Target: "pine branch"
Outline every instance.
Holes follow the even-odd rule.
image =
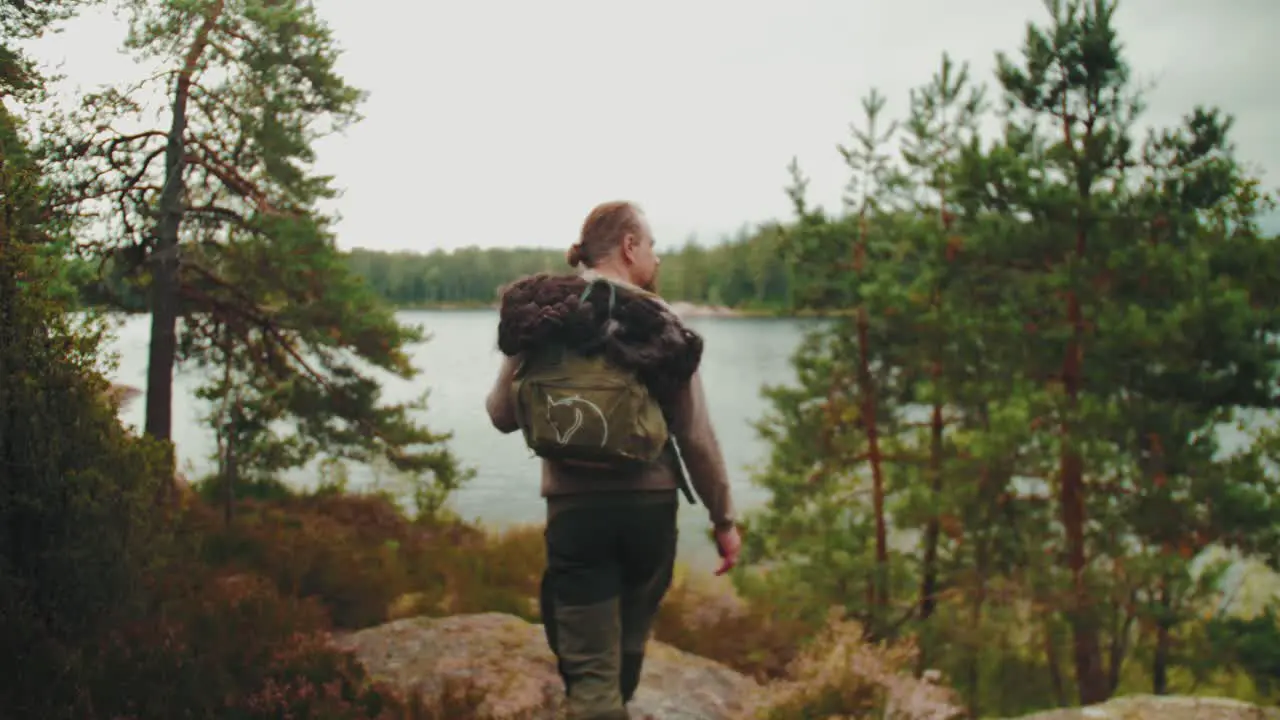
[[[326,392],[335,397],[345,397],[329,380],[324,374],[314,368],[300,353],[286,335],[284,330],[239,287],[227,282],[212,271],[194,262],[186,262],[186,266],[194,270],[207,280],[239,297],[244,304],[235,307],[240,316],[251,322],[260,330],[275,341],[276,347],[280,348],[302,368],[304,375]],[[382,441],[385,455],[392,461],[403,459],[403,455],[399,448],[365,417],[357,416],[349,419],[354,421],[367,432],[369,437]],[[224,303],[223,308],[233,307]]]

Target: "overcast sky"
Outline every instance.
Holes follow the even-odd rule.
[[[316,0],[345,51],[340,67],[350,82],[371,92],[361,124],[320,147],[320,169],[338,177],[341,246],[426,251],[437,247],[530,245],[564,247],[573,241],[583,215],[598,201],[625,197],[645,206],[660,242],[678,245],[693,233],[706,243],[745,224],[788,216],[786,164],[795,155],[811,181],[811,197],[829,207],[837,206],[846,175],[835,147],[859,112],[859,99],[874,85],[887,94],[893,111],[903,110],[909,88],[927,81],[944,50],[971,63],[977,77],[991,84],[996,50],[1017,51],[1027,21],[1045,17],[1041,0],[654,0],[627,4],[603,0]],[[1119,11],[1119,27],[1139,79],[1155,82],[1146,122],[1173,123],[1196,102],[1219,105],[1236,115],[1239,154],[1264,169],[1267,186],[1280,186],[1280,0],[1126,0]],[[116,52],[124,29],[106,12],[85,15],[33,49],[68,75],[67,90],[138,78],[139,68]]]

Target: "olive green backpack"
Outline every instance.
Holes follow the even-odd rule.
[[[552,346],[524,359],[512,383],[518,424],[528,446],[537,456],[566,463],[604,468],[619,468],[649,464],[658,459],[668,443],[669,429],[661,408],[637,375],[614,364],[601,352],[592,356],[586,356],[560,346]],[[609,282],[611,312],[616,298],[614,286]],[[584,299],[594,284],[588,284],[582,295]]]

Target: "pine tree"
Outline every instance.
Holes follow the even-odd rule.
[[[1074,668],[1081,704],[1099,703],[1109,695],[1102,655],[1100,610],[1090,587],[1088,546],[1089,502],[1085,448],[1090,407],[1082,406],[1082,394],[1088,393],[1086,359],[1092,339],[1097,301],[1087,285],[1106,264],[1099,246],[1129,152],[1126,129],[1136,109],[1128,88],[1128,74],[1112,24],[1115,5],[1101,0],[1090,2],[1052,0],[1046,3],[1051,16],[1047,27],[1028,26],[1021,67],[1003,55],[998,56],[998,76],[1007,96],[1010,146],[1021,145],[1029,158],[1027,170],[1037,183],[1020,201],[1032,224],[1026,229],[1052,270],[1034,280],[1046,295],[1056,289],[1064,299],[1065,328],[1053,322],[1038,338],[1059,357],[1059,370],[1051,371],[1045,358],[1037,358],[1029,376],[1046,380],[1056,375],[1054,389],[1045,397],[1060,433],[1058,442],[1059,468],[1054,481],[1072,591],[1067,615],[1072,628]],[[1046,126],[1056,135],[1041,134]]]
[[[773,493],[769,509],[756,517],[762,537],[795,539],[779,545],[768,540],[749,548],[754,560],[785,561],[801,583],[837,601],[875,637],[892,636],[915,611],[915,602],[896,601],[910,592],[908,575],[894,570],[906,561],[891,544],[897,495],[909,491],[910,473],[896,449],[902,446],[901,381],[888,338],[902,335],[907,320],[898,302],[901,282],[908,272],[901,261],[900,219],[892,209],[894,175],[888,148],[897,124],[883,122],[884,97],[874,90],[863,101],[864,123],[851,128],[854,142],[839,149],[852,173],[843,215],[835,217],[807,204],[805,179],[795,161],[790,168],[794,184],[788,189],[797,217],[780,236],[780,248],[795,263],[796,301],[801,306],[852,311],[810,334],[794,357],[799,387],[773,386],[765,391],[777,410],[758,425],[763,437],[775,445],[774,461],[757,480]],[[826,528],[826,539],[807,536],[817,528]]]
[[[1111,22],[1113,3],[1048,3],[1049,23],[1029,28],[1021,65],[999,56],[1003,133],[987,144],[974,137],[980,96],[960,91],[959,73],[945,60],[935,81],[916,93],[900,157],[881,160],[872,211],[832,217],[805,202],[805,180],[793,162],[791,196],[797,211],[783,238],[797,270],[797,301],[809,307],[863,309],[813,333],[794,356],[795,382],[767,390],[772,409],[759,427],[774,451],[758,481],[772,493],[767,507],[750,518],[749,562],[768,561],[767,592],[803,613],[835,601],[879,635],[917,634],[923,664],[941,669],[966,696],[974,716],[1104,700],[1140,671],[1158,692],[1167,691],[1170,666],[1201,667],[1217,570],[1196,567],[1203,551],[1220,546],[1265,556],[1280,531],[1273,440],[1247,433],[1234,457],[1216,439],[1224,422],[1277,409],[1277,243],[1258,231],[1270,201],[1232,156],[1227,118],[1214,110],[1195,109],[1178,128],[1153,134],[1143,147],[1130,138],[1141,101],[1133,91]],[[868,478],[867,388],[874,389],[884,494]],[[891,584],[879,584],[876,521],[882,508],[889,531]],[[910,618],[881,615],[880,588],[915,595]]]
[[[408,379],[416,373],[404,349],[425,338],[419,329],[403,326],[348,269],[318,204],[335,196],[329,178],[311,172],[314,140],[357,121],[362,93],[345,82],[334,69],[338,53],[329,30],[309,2],[298,0],[130,0],[127,48],[164,68],[155,78],[130,91],[111,90],[89,96],[53,151],[63,165],[67,196],[102,221],[98,243],[149,288],[152,326],[147,392],[146,433],[165,440],[170,437],[173,371],[180,360],[232,368],[233,381],[245,385],[244,403],[263,405],[265,417],[293,417],[299,439],[293,462],[303,462],[316,453],[383,455],[407,470],[433,470],[445,484],[460,477],[441,437],[413,423],[414,404],[380,406],[379,389],[365,365]],[[133,98],[163,82],[169,102],[166,124],[152,127],[147,107]],[[228,390],[214,379],[214,394]]]
[[[1081,704],[1099,702],[1115,691],[1132,644],[1134,623],[1158,607],[1159,645],[1166,644],[1175,587],[1192,589],[1189,560],[1210,543],[1224,539],[1198,511],[1221,504],[1220,486],[1205,477],[1225,471],[1205,434],[1238,404],[1264,404],[1276,365],[1251,359],[1263,348],[1269,313],[1246,309],[1242,298],[1253,282],[1212,272],[1221,244],[1205,234],[1205,214],[1248,186],[1229,157],[1225,126],[1211,113],[1194,112],[1186,129],[1149,142],[1145,169],[1135,160],[1131,129],[1140,107],[1112,23],[1116,4],[1051,1],[1048,27],[1029,27],[1021,67],[1000,55],[998,75],[1006,94],[1006,129],[1000,145],[976,162],[985,169],[963,168],[969,198],[983,205],[987,213],[977,260],[1004,291],[983,314],[1020,319],[1027,334],[1006,347],[1007,376],[1027,389],[1014,400],[1030,409],[1028,447],[1056,454],[1056,472],[1037,454],[1025,453],[1019,474],[1049,479],[1054,489],[1060,534],[1044,549],[1061,562],[1037,594],[1046,609],[1060,611],[1071,630],[1074,675]],[[1226,490],[1256,498],[1256,483]],[[1010,337],[1002,323],[986,329],[991,337]],[[1176,160],[1156,169],[1154,155],[1172,155]],[[1228,354],[1204,355],[1210,347],[1231,348]],[[1054,667],[1056,651],[1049,647],[1049,666]],[[1217,372],[1229,366],[1248,372]]]
[[[964,337],[963,329],[952,329],[953,324],[964,321],[949,300],[949,291],[954,282],[954,260],[964,244],[951,207],[952,195],[946,171],[962,149],[972,144],[976,135],[976,123],[984,108],[982,91],[970,86],[967,64],[957,67],[945,53],[939,70],[928,85],[911,92],[911,114],[906,124],[907,136],[901,155],[913,187],[905,208],[925,221],[917,231],[917,268],[905,288],[903,304],[915,308],[915,333],[922,367],[915,374],[924,382],[917,389],[916,401],[929,406],[927,453],[928,490],[933,508],[926,521],[919,598],[921,620],[928,620],[935,610],[938,587],[938,546],[940,541],[945,447],[946,412],[966,412],[945,385],[964,378],[962,363],[978,354],[976,346],[958,346],[956,341]]]
[[[1247,448],[1241,457],[1226,456],[1214,427],[1277,405],[1274,393],[1280,350],[1264,339],[1276,331],[1276,309],[1253,299],[1262,286],[1238,260],[1239,252],[1276,256],[1277,248],[1261,236],[1255,219],[1268,208],[1269,199],[1255,194],[1256,181],[1243,174],[1229,141],[1231,119],[1216,110],[1196,108],[1179,128],[1151,134],[1142,152],[1141,185],[1135,190],[1131,212],[1141,223],[1143,242],[1133,243],[1127,258],[1127,282],[1117,283],[1117,293],[1129,303],[1106,323],[1124,344],[1116,350],[1115,383],[1126,391],[1117,437],[1136,458],[1135,481],[1123,498],[1127,520],[1143,550],[1130,556],[1148,565],[1135,573],[1138,619],[1155,628],[1152,674],[1153,692],[1167,692],[1173,630],[1193,617],[1197,600],[1209,591],[1192,570],[1192,560],[1214,544],[1252,549],[1280,526],[1274,477],[1270,478]],[[1135,342],[1150,353],[1144,356],[1132,347]],[[1111,684],[1115,687],[1117,670],[1113,662]]]

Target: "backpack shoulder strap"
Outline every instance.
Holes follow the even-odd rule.
[[[616,288],[615,284],[602,277],[596,277],[587,281],[587,284],[579,298],[580,302],[585,301],[587,297],[596,284],[602,283],[608,286],[609,292],[608,317],[612,317],[613,312],[616,304]]]

